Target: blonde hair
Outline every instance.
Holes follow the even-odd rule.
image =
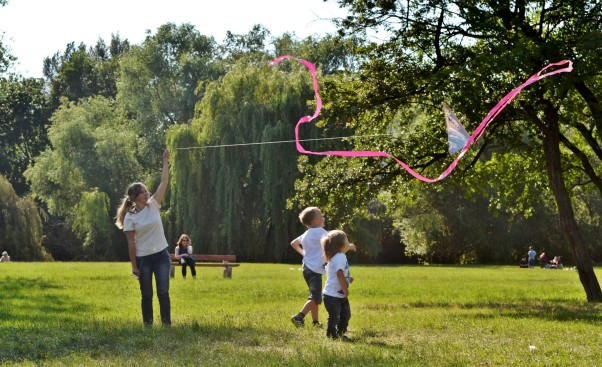
[[[307,207],[299,214],[299,218],[302,224],[303,224],[308,227],[310,226],[312,221],[319,215],[321,214],[321,212],[319,208],[315,207]]]
[[[148,191],[143,183],[136,182],[129,185],[126,196],[124,198],[120,207],[117,212],[115,225],[120,229],[123,229],[124,225],[123,224],[124,217],[127,212],[132,210],[135,205],[134,199],[143,191],[143,189]]]
[[[348,241],[346,233],[341,230],[333,230],[328,232],[325,236],[321,238],[321,244],[323,248],[324,252],[324,259],[328,262],[338,253],[346,246]]]
[[[182,241],[184,238],[188,239],[188,246],[192,245],[191,244],[191,240],[190,237],[186,234],[182,234],[178,240],[176,244],[176,246],[181,246]]]

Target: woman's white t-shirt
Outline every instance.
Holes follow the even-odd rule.
[[[135,231],[136,237],[136,256],[147,256],[159,252],[169,246],[164,234],[163,224],[160,215],[160,206],[152,196],[148,201],[147,206],[141,211],[137,213],[127,212],[124,217],[124,232],[129,231]]]
[[[296,239],[296,240],[300,242],[304,252],[303,263],[305,266],[314,272],[320,274],[324,274],[325,261],[323,255],[323,249],[321,245],[321,239],[327,232],[323,227],[316,227],[307,229],[303,234]]]
[[[348,287],[350,284],[350,275],[348,262],[345,253],[339,252],[332,257],[326,266],[327,277],[323,291],[324,295],[341,298],[346,298],[342,288],[337,275],[337,270],[343,270],[346,281]]]

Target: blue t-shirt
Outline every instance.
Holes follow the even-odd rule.
[[[528,253],[529,260],[535,260],[536,255],[536,251],[534,250],[529,250]]]

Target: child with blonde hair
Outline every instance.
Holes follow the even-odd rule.
[[[327,233],[320,241],[324,251],[324,257],[327,263],[326,268],[327,277],[323,292],[323,301],[328,314],[328,318],[326,336],[333,339],[344,338],[344,334],[346,333],[351,313],[348,297],[349,293],[349,285],[354,281],[350,275],[349,266],[345,253],[349,250],[356,250],[355,245],[349,243],[346,233],[340,230],[334,230]]]
[[[327,232],[324,228],[325,220],[319,208],[315,207],[306,207],[299,215],[299,219],[307,229],[302,235],[293,240],[290,244],[303,258],[302,263],[303,277],[309,289],[309,298],[304,304],[300,312],[292,316],[291,320],[294,325],[298,327],[304,326],[304,317],[311,312],[314,326],[320,326],[318,315],[318,307],[322,302],[322,276],[325,270],[325,262],[323,256],[323,251],[320,240]]]

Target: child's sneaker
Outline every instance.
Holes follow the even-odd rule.
[[[302,327],[304,326],[304,322],[303,318],[302,318],[297,314],[298,315],[293,315],[291,318],[292,323],[297,327]]]
[[[313,321],[313,326],[318,328],[322,328],[323,325],[322,324],[320,321]]]
[[[353,339],[350,338],[345,335],[339,335],[339,339],[342,341],[347,342],[353,342]]]

